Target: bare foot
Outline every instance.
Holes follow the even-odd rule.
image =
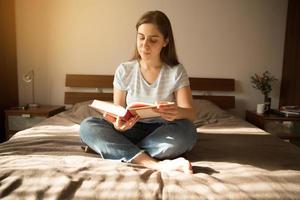
[[[184,158],[181,157],[173,160],[164,160],[157,163],[158,165],[159,170],[164,171],[178,171],[183,172],[187,174],[193,174],[192,167],[191,163],[187,160]]]
[[[162,171],[176,171],[183,172],[187,174],[193,174],[192,167],[191,163],[189,161],[182,157],[174,159],[175,160],[165,160],[159,161],[151,157],[147,154],[143,152],[140,152],[131,162],[133,163],[140,164],[148,168],[154,169]]]

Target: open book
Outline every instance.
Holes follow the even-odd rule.
[[[161,116],[156,112],[152,109],[157,107],[157,104],[153,104],[140,102],[136,102],[132,103],[125,108],[119,105],[114,104],[111,102],[104,101],[98,100],[94,100],[89,106],[100,112],[104,115],[105,119],[110,120],[108,121],[114,122],[118,116],[122,119],[120,120],[126,121],[130,119],[132,117],[138,115],[142,119],[156,117]]]

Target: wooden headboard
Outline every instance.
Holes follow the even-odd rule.
[[[220,107],[224,109],[231,109],[235,107],[235,96],[215,95],[211,95],[210,92],[233,92],[235,88],[235,83],[234,79],[204,78],[198,78],[190,77],[190,86],[193,91],[206,92],[206,95],[200,94],[202,95],[194,94],[193,92],[193,99],[204,99],[212,101]],[[87,75],[71,74],[67,74],[66,79],[65,86],[70,88],[86,88],[113,89],[113,75]],[[65,92],[65,104],[74,104],[76,103],[94,99],[98,99],[106,101],[112,101],[113,97],[112,91],[108,92],[103,92],[99,90],[98,92],[87,92],[69,91]]]

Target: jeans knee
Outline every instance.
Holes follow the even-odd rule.
[[[142,148],[146,147],[147,152],[152,156],[159,159],[174,158],[179,156],[186,152],[191,150],[195,144],[197,136],[196,129],[192,122],[188,120],[176,120],[169,123],[166,127],[161,130],[161,135],[158,131],[157,137],[153,137],[149,138],[142,143]]]
[[[79,129],[80,136],[86,135],[85,134],[89,131],[88,130],[90,127],[91,122],[93,119],[93,117],[87,117],[89,118],[85,118],[80,124],[80,131]]]
[[[100,131],[97,129],[101,129],[101,125],[104,123],[105,123],[103,119],[101,119],[94,117],[88,117],[81,122],[80,127],[80,131],[79,129],[80,136],[83,141],[88,137],[94,137],[92,136],[96,134]]]
[[[183,144],[192,146],[195,144],[197,136],[197,133],[196,128],[193,123],[189,120],[184,119],[182,120],[176,120],[176,132],[178,136],[180,141],[182,141]]]

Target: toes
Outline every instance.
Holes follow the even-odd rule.
[[[165,160],[161,162],[162,166],[162,171],[179,171],[188,174],[193,174],[192,166],[190,162],[187,160],[181,157],[173,160]]]

